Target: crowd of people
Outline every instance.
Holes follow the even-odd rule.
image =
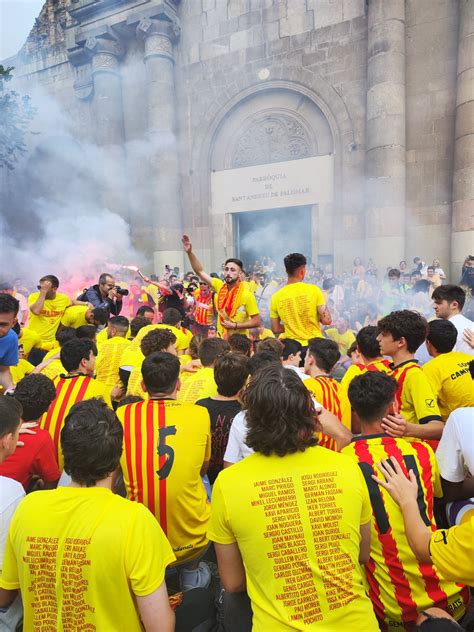
[[[373,262],[355,258],[352,270],[338,276],[309,264],[302,253],[290,253],[280,262],[266,257],[246,267],[238,258],[228,258],[218,272],[207,272],[196,254],[189,236],[183,235],[183,247],[189,262],[189,273],[167,266],[161,275],[134,276],[126,283],[107,271],[88,287],[64,293],[56,275],[42,276],[35,291],[18,280],[0,283],[0,630],[48,630],[245,631],[312,630],[454,630],[469,627],[470,587],[474,586],[474,324],[472,318],[473,257],[466,258],[459,286],[451,283],[437,259],[429,266],[417,256],[410,271],[405,260],[381,273]]]

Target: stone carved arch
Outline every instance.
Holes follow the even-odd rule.
[[[231,163],[233,168],[243,167],[285,161],[308,157],[314,154],[314,142],[304,125],[293,116],[281,112],[271,111],[261,113],[251,118],[248,124],[232,147],[232,156]]]

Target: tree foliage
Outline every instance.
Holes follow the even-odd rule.
[[[5,68],[0,64],[0,168],[4,168],[13,169],[22,154],[28,150],[25,141],[25,137],[28,131],[30,122],[36,114],[36,110],[32,107],[30,97],[19,95],[15,90],[7,90],[5,84],[11,80],[13,67],[9,67]]]

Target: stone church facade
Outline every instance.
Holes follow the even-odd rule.
[[[207,267],[217,269],[224,257],[245,254],[244,232],[258,225],[263,241],[246,254],[265,255],[265,236],[294,250],[294,225],[304,234],[305,251],[315,263],[333,263],[336,270],[349,269],[355,256],[370,257],[382,268],[419,254],[429,262],[435,257],[457,278],[463,258],[474,250],[473,215],[474,158],[474,1],[464,0],[162,0],[47,0],[28,40],[13,65],[26,90],[36,81],[72,116],[75,136],[106,148],[113,157],[114,178],[104,177],[101,195],[105,206],[130,221],[135,243],[153,259],[156,270],[165,264],[184,265],[179,236],[188,231]],[[139,198],[127,196],[128,146],[146,138],[147,148],[140,171],[144,194]]]

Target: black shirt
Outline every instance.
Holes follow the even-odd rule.
[[[211,423],[211,457],[208,472],[209,479],[212,485],[223,467],[224,456],[228,441],[231,424],[234,418],[241,410],[241,405],[239,401],[235,400],[226,400],[228,401],[215,400],[209,397],[197,401],[196,404],[205,407],[209,412]]]

